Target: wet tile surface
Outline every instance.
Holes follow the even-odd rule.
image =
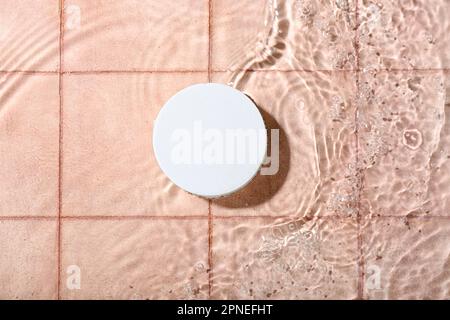
[[[450,76],[447,72],[443,77],[443,83],[444,87],[435,94],[437,95],[442,93],[444,101],[438,101],[444,104],[444,107],[439,108],[439,117],[441,121],[439,136],[435,151],[430,159],[430,179],[428,185],[428,201],[425,206],[425,210],[435,215],[444,216],[450,216],[450,186],[450,175],[448,174],[450,171],[450,121],[447,120],[450,119]]]
[[[448,108],[445,101],[447,81],[442,73],[426,72],[368,72],[361,75],[360,87],[359,134],[360,156],[360,165],[364,175],[363,188],[361,194],[361,202],[368,212],[375,215],[403,215],[407,214],[436,215],[448,215],[443,206],[448,196],[448,188],[445,188],[447,177],[440,174],[440,167],[445,166],[448,161],[448,146],[446,113]],[[436,188],[440,184],[444,188]]]
[[[180,74],[140,75],[71,75],[64,78],[64,103],[63,130],[64,134],[63,159],[64,164],[63,179],[63,215],[207,215],[208,201],[188,194],[175,186],[161,171],[154,157],[152,146],[152,131],[153,121],[162,104],[173,94],[188,85],[206,81],[206,75],[199,73]]]
[[[309,221],[300,219],[286,220],[275,220],[267,219],[225,219],[215,220],[214,226],[213,267],[213,298],[222,299],[352,299],[357,297],[357,283],[358,275],[356,238],[357,234],[355,221],[351,219],[322,219]]]
[[[37,1],[23,0],[11,1],[7,0],[1,2],[0,19],[0,71],[23,70],[56,71],[59,65],[59,0],[47,0]]]
[[[232,5],[226,0],[213,0],[212,48],[213,52],[213,70],[257,69],[292,70],[335,70],[339,69],[350,70],[355,69],[356,53],[353,45],[355,38],[355,11],[356,5],[353,0],[347,1],[323,1],[319,0],[301,1],[271,1],[267,2],[246,0]]]
[[[0,74],[0,191],[0,216],[57,215],[58,164],[59,116],[58,77],[54,75],[38,75]]]
[[[99,220],[82,221],[76,220],[64,220],[62,231],[62,266],[63,270],[76,270],[80,275],[79,290],[69,277],[74,275],[73,271],[69,275],[63,274],[62,298],[69,299],[201,299],[207,298],[208,290],[207,261],[208,257],[207,238],[207,219],[202,220],[147,220],[143,221]],[[68,281],[69,285],[64,285]]]
[[[201,0],[164,2],[153,0],[64,0],[4,0],[0,8],[0,210],[0,299],[209,299],[448,299],[450,295],[449,278],[450,154],[449,1],[413,0],[309,0],[253,1]],[[175,93],[190,84],[211,81],[228,84],[246,93],[259,106],[268,129],[278,129],[270,142],[270,161],[246,188],[229,197],[209,201],[188,194],[172,184],[157,166],[151,145],[153,120],[164,103]]]
[[[242,191],[223,199],[213,200],[212,212],[216,215],[291,215],[302,216],[307,214],[320,215],[336,214],[343,216],[351,216],[355,214],[356,188],[354,119],[355,107],[354,102],[356,90],[354,76],[348,73],[270,72],[254,72],[234,73],[215,73],[212,81],[227,83],[231,80],[236,87],[240,88],[255,101],[262,112],[268,128],[278,130],[279,154],[274,153],[272,162]],[[276,137],[271,144],[276,145]]]
[[[2,255],[0,262],[0,280],[1,284],[0,299],[57,299],[57,238],[56,234],[57,230],[57,225],[56,221],[42,221],[32,220],[26,221],[2,220],[0,223],[0,251]]]
[[[360,44],[361,67],[369,69],[407,69],[450,68],[450,41],[447,35],[450,30],[450,22],[448,18],[448,13],[450,9],[450,2],[443,0],[429,1],[425,0],[411,1],[400,1],[394,0],[382,1],[358,0],[360,16],[359,40]]]
[[[208,4],[206,0],[161,2],[157,0],[102,0],[98,1],[82,0],[74,0],[66,3],[65,10],[66,15],[64,41],[64,69],[69,71],[80,70],[207,70],[208,50]]]
[[[365,291],[365,298],[370,299],[447,299],[450,292],[450,285],[449,281],[450,273],[449,262],[450,220],[442,219],[412,218],[408,219],[390,218],[367,220],[363,228],[364,236],[363,249],[366,268]]]

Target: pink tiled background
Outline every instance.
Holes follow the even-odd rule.
[[[210,201],[187,194],[170,183],[157,166],[151,146],[152,123],[165,101],[179,90],[191,84],[209,81],[227,83],[238,67],[237,60],[245,60],[257,45],[258,35],[264,28],[266,1],[190,0],[161,1],[157,0],[5,0],[0,3],[0,253],[0,299],[148,299],[177,298],[346,299],[449,298],[450,182],[450,128],[448,122],[436,133],[431,108],[438,103],[433,80],[442,76],[444,89],[449,87],[449,1],[381,1],[381,11],[374,12],[377,2],[366,0],[334,1],[311,0],[308,12],[301,1],[288,1],[299,17],[290,28],[295,34],[289,53],[272,64],[258,65],[246,72],[249,78],[244,89],[263,111],[269,128],[281,128],[280,170],[276,176],[258,176],[246,189],[229,198]],[[289,226],[300,219],[304,231],[315,231],[322,239],[319,261],[333,271],[311,266],[295,273],[260,267],[247,268],[251,255],[275,226]],[[421,129],[425,143],[414,155],[398,143],[391,143],[382,162],[363,157],[373,138],[358,121],[410,108],[410,103],[400,97],[416,76],[427,89],[418,93],[418,110],[406,125]],[[319,21],[333,16],[326,35],[301,20],[312,9]],[[67,286],[68,270],[73,264],[81,269],[81,288],[72,290]],[[381,289],[373,290],[366,286],[374,264],[382,269]],[[331,118],[326,108],[338,94],[344,106],[338,118]],[[346,192],[357,196],[330,206],[330,195]],[[387,125],[380,139],[391,140],[402,127]],[[375,13],[394,17],[380,26],[371,22]],[[425,144],[435,133],[441,136],[438,147]],[[311,121],[322,140],[305,132]],[[318,193],[313,193],[317,175],[324,177]],[[364,161],[375,161],[362,173],[358,169]],[[389,111],[374,100],[385,96]],[[352,181],[351,190],[343,190],[340,181]],[[396,193],[400,185],[410,185],[410,192]],[[436,29],[430,16],[439,18],[440,27]],[[303,117],[301,112],[315,115],[313,120]],[[294,107],[301,99],[306,110]],[[444,116],[448,117],[448,96]],[[315,154],[326,154],[327,158],[317,158]],[[331,149],[327,141],[336,141]]]

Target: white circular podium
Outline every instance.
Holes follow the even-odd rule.
[[[267,146],[267,133],[263,119],[258,109],[250,98],[241,92],[226,85],[213,83],[192,85],[182,90],[169,99],[160,111],[154,123],[153,134],[153,147],[157,161],[161,169],[174,184],[190,193],[207,198],[214,198],[228,195],[244,187],[258,172],[265,158]]]

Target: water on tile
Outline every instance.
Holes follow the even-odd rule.
[[[450,118],[450,40],[449,1],[441,0],[282,0],[202,1],[74,0],[63,8],[64,21],[59,20],[57,1],[44,0],[38,8],[34,1],[22,0],[7,4],[1,12],[0,61],[0,131],[1,187],[15,192],[1,194],[0,215],[55,215],[54,222],[1,222],[3,250],[9,255],[0,264],[3,270],[19,270],[27,259],[33,278],[30,283],[25,275],[2,276],[6,285],[0,297],[56,297],[58,262],[61,268],[61,297],[66,299],[93,298],[143,299],[180,298],[262,299],[449,298]],[[151,149],[152,122],[163,103],[181,88],[211,79],[240,89],[257,103],[269,129],[279,129],[279,170],[273,175],[258,175],[248,187],[232,196],[210,202],[179,190],[160,172]],[[83,275],[80,291],[73,291],[65,285],[66,267],[78,265]],[[56,147],[60,132],[55,120],[61,110],[62,155],[57,158]],[[29,133],[40,142],[21,154]],[[12,254],[32,236],[33,242],[18,258]],[[57,244],[56,219],[61,219],[61,243]],[[35,110],[45,110],[33,118],[26,114],[36,104]],[[38,292],[44,282],[52,283],[52,288]],[[59,204],[56,191],[59,182],[62,192]],[[55,250],[60,250],[61,262],[55,261]],[[63,163],[62,171],[56,171],[58,159]],[[14,19],[27,14],[34,19]],[[58,35],[62,21],[64,36]]]

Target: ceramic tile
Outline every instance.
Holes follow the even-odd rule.
[[[289,215],[302,216],[307,214],[320,215],[336,214],[342,216],[352,216],[356,214],[357,179],[355,154],[356,148],[354,130],[354,109],[355,79],[352,73],[340,72],[335,73],[283,72],[249,72],[242,74],[218,73],[213,76],[213,81],[226,83],[231,81],[253,99],[262,112],[267,128],[278,130],[279,140],[275,135],[268,149],[274,149],[272,160],[245,189],[231,196],[213,201],[212,212],[216,215]]]
[[[114,0],[72,0],[65,3],[64,65],[64,70],[200,70],[207,70],[208,58],[208,5],[206,0],[161,2],[156,0],[130,0],[126,1]]]
[[[284,1],[253,1],[247,0],[231,5],[227,0],[213,0],[212,33],[213,70],[259,69],[318,70],[354,69],[356,56],[354,47],[355,33],[355,11],[356,5],[353,0],[332,2],[319,0],[299,1],[290,0]]]
[[[24,220],[0,220],[0,249],[2,256],[0,260],[0,299],[29,299],[33,300],[42,299],[57,299],[57,238],[56,236],[57,226],[56,221],[34,220],[22,221]]]
[[[449,214],[444,211],[448,192],[444,186],[448,177],[440,173],[439,166],[446,166],[448,151],[446,114],[445,79],[442,73],[426,72],[366,72],[361,77],[359,104],[360,110],[358,119],[359,123],[360,167],[364,175],[363,189],[361,195],[362,206],[368,213],[377,215],[430,214]]]
[[[208,293],[208,276],[207,219],[203,220],[127,220],[90,221],[64,220],[62,231],[62,271],[68,273],[62,275],[62,299],[205,299]]]
[[[434,138],[438,140],[436,148],[430,159],[430,177],[428,183],[428,200],[425,206],[425,211],[435,215],[450,216],[450,161],[450,78],[449,74],[446,74],[442,83],[444,87],[434,92],[430,91],[428,95],[432,96],[436,94],[444,94],[444,106],[439,105],[439,116],[438,121],[440,130],[439,135]],[[442,104],[442,99],[438,102]]]
[[[0,15],[0,71],[25,70],[54,71],[58,70],[59,62],[59,33],[60,27],[59,0],[43,0],[39,1],[21,0],[6,0],[2,1]]]
[[[252,1],[246,0],[237,2],[231,6],[229,1],[219,0],[212,0],[212,48],[213,58],[212,65],[214,70],[223,70],[234,67],[237,68],[239,63],[251,58],[254,51],[260,40],[264,34],[264,26],[266,11],[266,2],[262,1]]]
[[[213,298],[221,299],[356,299],[358,277],[356,225],[354,219],[323,219],[306,221],[301,219],[274,221],[270,219],[229,219],[221,220],[215,219],[213,231],[214,244],[213,249]]]
[[[201,0],[164,2],[153,0],[64,0],[41,0],[4,0],[0,12],[0,200],[0,299],[57,299],[59,277],[61,299],[449,299],[449,282],[450,188],[450,81],[449,1],[443,0],[311,0],[251,1]],[[157,165],[152,148],[152,127],[158,111],[171,96],[188,85],[207,81],[209,66],[213,82],[226,83],[243,91],[258,104],[268,129],[278,129],[270,140],[270,160],[248,186],[231,196],[210,201],[188,194],[172,184]],[[59,89],[60,21],[63,27],[62,85]],[[57,224],[59,178],[62,192],[61,234]],[[59,176],[60,146],[62,170]]]
[[[450,291],[449,279],[450,275],[449,263],[450,249],[448,245],[450,240],[450,219],[439,219],[415,218],[411,219],[387,218],[367,220],[363,229],[364,238],[363,245],[366,275],[365,280],[365,299],[447,299]]]
[[[206,81],[206,74],[198,73],[189,74],[87,75],[71,75],[64,78],[64,88],[63,201],[63,215],[207,215],[208,201],[189,194],[176,187],[161,171],[154,156],[152,148],[152,131],[153,121],[166,100],[182,88],[195,83]]]
[[[359,28],[361,67],[368,69],[385,69],[398,68],[402,69],[445,68],[450,68],[450,41],[447,35],[450,31],[450,22],[448,18],[448,13],[450,9],[450,2],[443,0],[430,1],[424,0],[413,1],[409,0],[404,1],[392,0],[379,1],[367,0],[359,0],[359,6],[360,28]]]
[[[58,75],[42,75],[0,74],[0,194],[0,215],[5,216],[44,215],[57,215],[58,166],[59,112]]]

